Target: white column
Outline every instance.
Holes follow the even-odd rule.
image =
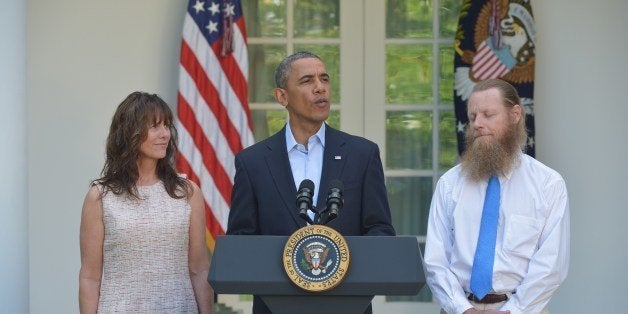
[[[26,1],[18,0],[1,0],[0,6],[0,148],[0,307],[4,313],[29,313],[29,308],[28,210],[27,201],[27,144],[26,65]]]

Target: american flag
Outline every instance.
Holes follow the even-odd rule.
[[[248,65],[245,26],[241,5],[238,0],[217,0],[209,1],[190,0],[188,6],[183,26],[179,78],[178,102],[176,127],[179,132],[179,146],[180,152],[177,158],[177,168],[200,186],[205,201],[207,245],[213,251],[216,237],[226,232],[233,179],[235,174],[234,157],[237,152],[254,143],[253,130],[247,98],[247,81]]]
[[[496,53],[496,49],[490,46],[490,38],[480,44],[473,59],[472,72],[475,78],[479,80],[485,80],[489,79],[500,78],[508,73],[514,65],[515,61],[510,62],[510,64],[505,64],[510,60],[505,58],[500,59],[500,55]],[[504,46],[502,50],[509,49]],[[505,53],[501,54],[505,56]]]

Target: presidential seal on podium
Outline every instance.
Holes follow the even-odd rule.
[[[332,228],[322,225],[309,225],[294,232],[289,238],[283,250],[283,263],[285,271],[292,282],[299,287],[307,291],[314,292],[320,292],[332,289],[342,282],[348,271],[350,260],[350,252],[346,241],[342,235]]]

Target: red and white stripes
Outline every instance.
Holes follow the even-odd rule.
[[[192,14],[212,14],[208,12],[197,12],[188,9],[184,22],[179,74],[179,88],[176,126],[179,132],[179,143],[180,153],[177,159],[177,166],[179,171],[186,174],[200,186],[205,201],[208,238],[208,246],[213,250],[215,237],[226,232],[231,192],[235,173],[234,157],[237,152],[254,143],[250,114],[247,98],[247,80],[248,66],[244,20],[241,13],[236,13],[233,25],[233,51],[221,57],[222,41],[221,35],[211,37],[204,25],[198,25]],[[210,45],[209,38],[216,38]]]

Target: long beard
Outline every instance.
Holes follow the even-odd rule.
[[[470,179],[476,182],[486,180],[493,175],[505,175],[516,165],[521,148],[519,147],[517,139],[517,131],[513,128],[507,128],[507,131],[499,138],[486,141],[475,138],[475,131],[470,128],[468,128],[465,134],[465,138],[467,146],[461,158],[461,167]]]

